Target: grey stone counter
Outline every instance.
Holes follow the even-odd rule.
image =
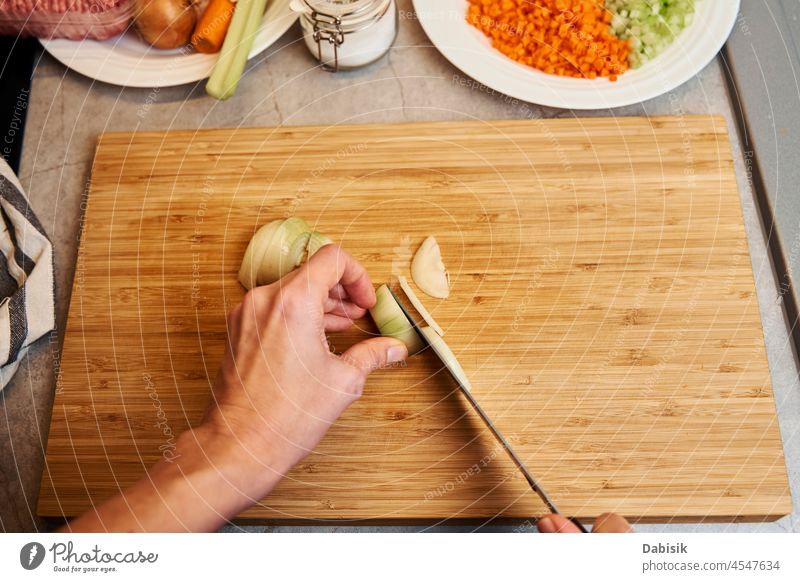
[[[400,0],[401,18],[399,35],[391,54],[365,69],[334,75],[320,71],[302,43],[297,24],[268,51],[252,61],[234,99],[221,103],[207,97],[201,84],[159,89],[125,89],[98,83],[68,70],[45,53],[38,62],[31,95],[20,178],[38,215],[55,244],[58,332],[36,345],[0,397],[0,531],[40,530],[46,526],[35,514],[55,385],[54,368],[63,334],[75,265],[82,198],[88,181],[96,139],[102,132],[216,127],[422,121],[435,120],[524,118],[534,114],[544,117],[722,113],[728,120],[770,365],[796,508],[800,486],[800,386],[796,365],[731,110],[721,58],[713,62],[695,78],[668,95],[635,106],[589,113],[550,109],[520,103],[482,87],[474,87],[433,48],[416,20],[409,16],[410,0]],[[775,523],[723,525],[660,525],[639,527],[649,531],[800,531],[797,508],[794,514]],[[252,530],[305,530],[309,528],[244,528]],[[403,531],[421,528],[376,528]],[[354,528],[310,528],[319,531]],[[449,527],[443,529],[463,531],[471,528]]]

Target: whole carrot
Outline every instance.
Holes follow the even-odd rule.
[[[219,51],[225,39],[235,7],[235,2],[231,0],[211,0],[197,24],[191,39],[192,44],[198,52],[211,54]]]

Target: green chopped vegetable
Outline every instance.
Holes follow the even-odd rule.
[[[695,11],[695,0],[606,0],[605,7],[612,12],[611,30],[620,39],[630,39],[631,49],[628,57],[630,66],[635,69],[655,57],[671,44],[681,31],[692,23]]]

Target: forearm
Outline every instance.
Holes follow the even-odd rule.
[[[66,525],[63,531],[213,531],[240,512],[265,496],[273,489],[287,469],[276,462],[264,462],[262,449],[259,462],[253,458],[246,445],[214,435],[202,427],[186,432],[178,438],[175,458],[162,460],[152,467],[146,476],[124,491]]]

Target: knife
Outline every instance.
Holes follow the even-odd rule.
[[[555,503],[542,487],[513,449],[508,441],[495,425],[474,397],[467,382],[465,373],[452,352],[448,349],[446,354],[442,349],[429,339],[428,334],[423,331],[416,320],[410,313],[391,288],[389,289],[395,300],[408,319],[414,329],[423,341],[439,359],[444,367],[459,387],[460,392],[464,396],[524,477],[532,489],[540,498],[552,513],[561,513]],[[567,517],[583,533],[589,532],[576,517]],[[435,335],[436,331],[430,330]]]

